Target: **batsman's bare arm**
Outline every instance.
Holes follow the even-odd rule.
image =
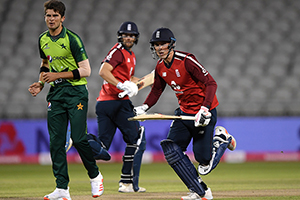
[[[110,64],[106,62],[103,62],[100,68],[99,73],[99,74],[104,80],[113,85],[116,86],[120,81],[114,77],[114,75],[110,72],[113,70],[113,66]],[[135,82],[136,82],[140,79],[139,78],[132,76],[130,81]]]
[[[99,75],[107,82],[115,86],[120,82],[120,81],[115,78],[111,71],[113,70],[113,66],[110,64],[106,62],[103,62],[101,66],[99,71]]]

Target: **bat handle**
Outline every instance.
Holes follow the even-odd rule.
[[[126,90],[118,94],[119,99],[120,98],[124,98],[128,93],[128,91]]]

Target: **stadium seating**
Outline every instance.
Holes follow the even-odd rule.
[[[213,76],[219,85],[217,93],[220,104],[218,108],[218,116],[300,115],[300,53],[299,49],[300,35],[299,15],[300,1],[294,0],[191,0],[187,1],[181,0],[130,0],[126,1],[110,0],[63,0],[67,7],[64,25],[68,28],[79,34],[84,42],[92,68],[92,75],[88,79],[88,85],[90,93],[90,102],[88,116],[94,119],[96,99],[103,81],[98,74],[101,62],[109,50],[116,41],[116,32],[123,21],[131,20],[137,23],[140,33],[139,44],[133,48],[137,58],[136,76],[141,77],[154,69],[156,62],[152,57],[149,48],[149,40],[153,31],[162,26],[171,28],[177,39],[176,49],[193,53],[202,64]],[[31,83],[38,80],[38,76],[40,60],[37,46],[38,36],[47,28],[44,22],[43,13],[43,1],[35,0],[0,0],[0,119],[19,118],[45,118],[47,111],[45,97],[49,88],[48,84],[38,97],[32,98],[27,89]],[[171,114],[178,104],[173,91],[167,88],[159,101],[150,111]],[[132,98],[133,104],[138,105],[142,104],[151,88],[147,88],[139,92],[138,96]]]

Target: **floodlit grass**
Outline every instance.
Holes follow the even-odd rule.
[[[260,190],[281,190],[296,189],[300,190],[300,162],[252,162],[250,163],[242,163],[236,164],[220,163],[218,167],[210,174],[202,177],[203,179],[214,192],[223,191],[237,191]],[[53,176],[51,166],[33,165],[0,165],[0,199],[5,199],[11,197],[22,197],[26,198],[35,197],[42,197],[46,194],[52,192],[55,188],[55,180]],[[147,188],[147,193],[156,192],[188,192],[184,184],[179,179],[167,163],[157,163],[153,164],[143,164],[141,169],[140,180],[140,186]],[[90,185],[88,176],[82,164],[69,164],[70,185],[70,191],[72,196],[81,195],[85,195],[90,196]],[[121,163],[97,163],[104,177],[105,194],[117,194],[118,184],[120,177]],[[300,199],[300,196],[292,196],[288,195],[283,196],[261,197],[225,198],[229,199],[273,199]]]

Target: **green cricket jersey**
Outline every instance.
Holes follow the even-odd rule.
[[[49,68],[50,72],[60,72],[71,71],[78,68],[77,63],[84,60],[88,58],[88,57],[83,44],[79,36],[73,32],[64,27],[62,31],[58,36],[52,37],[48,31],[46,31],[40,35],[39,40],[39,45],[40,57],[43,59],[47,59],[49,64]],[[59,79],[55,81],[50,83],[53,86],[66,86],[86,85],[87,83],[86,78],[81,78],[79,79]]]

